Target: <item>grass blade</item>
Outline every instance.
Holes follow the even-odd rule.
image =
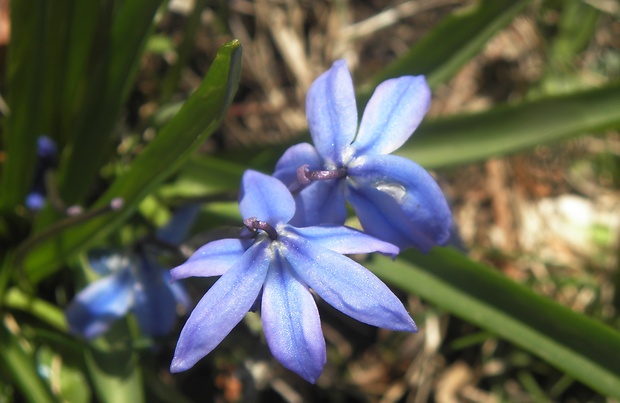
[[[569,138],[577,135],[620,127],[620,81],[603,87],[570,94],[529,101],[514,105],[504,105],[485,112],[439,119],[422,124],[409,141],[395,153],[411,159],[428,168],[436,168],[467,163],[516,152],[544,144]]]
[[[467,321],[490,331],[535,354],[551,364],[603,394],[620,398],[620,334],[599,322],[577,313],[514,282],[488,267],[470,260],[451,249],[436,248],[426,255],[413,251],[409,251],[393,262],[386,257],[377,257],[366,266],[384,280],[410,293],[417,295]]]
[[[101,236],[118,227],[135,209],[140,201],[190,157],[192,153],[218,126],[235,94],[240,76],[241,44],[235,40],[223,46],[220,50],[201,86],[189,99],[173,120],[168,123],[128,168],[125,174],[117,178],[92,209],[104,208],[115,198],[122,198],[124,202],[122,210],[73,225],[70,219],[60,222],[24,242],[17,250],[16,265],[24,268],[31,281],[38,281],[53,271],[69,256],[88,244],[96,236]]]

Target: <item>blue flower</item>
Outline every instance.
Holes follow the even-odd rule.
[[[414,246],[426,252],[435,245],[444,245],[450,237],[451,215],[448,205],[437,183],[421,166],[405,158],[389,154],[400,147],[411,135],[420,123],[430,104],[430,91],[423,76],[406,76],[385,81],[379,85],[367,105],[358,130],[357,108],[351,76],[345,62],[341,59],[313,83],[307,95],[306,106],[308,122],[314,146],[304,143],[289,148],[278,162],[274,176],[283,181],[296,196],[297,212],[291,223],[300,226],[323,224],[342,225],[347,217],[345,199],[352,205],[364,229],[367,233],[403,248]]]
[[[295,202],[287,187],[275,178],[253,171],[246,171],[242,180],[242,191],[239,208],[249,234],[253,234],[253,238],[239,239],[224,239],[208,243],[196,251],[186,263],[172,270],[171,274],[174,279],[196,276],[202,277],[222,275],[196,306],[182,330],[171,366],[172,373],[187,370],[216,347],[242,319],[256,302],[260,301],[262,323],[268,346],[278,361],[310,382],[316,382],[326,361],[325,343],[320,324],[319,314],[311,290],[327,302],[344,313],[364,323],[389,329],[416,332],[417,328],[400,301],[383,282],[362,266],[341,254],[379,252],[392,255],[398,254],[398,248],[361,232],[342,226],[320,226],[297,228],[288,223],[295,213]]]
[[[70,332],[88,339],[92,339],[106,332],[112,323],[130,312],[134,313],[142,332],[150,336],[163,336],[173,329],[179,310],[187,310],[191,302],[181,284],[171,284],[169,271],[163,269],[144,254],[124,256],[120,254],[107,254],[91,261],[92,268],[105,275],[81,291],[68,306],[65,312]]]
[[[92,283],[80,292],[69,305],[65,312],[70,332],[88,339],[92,339],[106,332],[112,323],[130,312],[134,313],[142,332],[151,336],[165,336],[173,327],[179,312],[188,311],[190,304],[189,298],[181,284],[171,282],[169,271],[159,266],[154,260],[152,255],[144,250],[137,253],[123,254],[106,252],[97,256],[91,256],[90,266],[103,277]],[[177,211],[168,225],[158,231],[157,239],[175,244],[180,242],[187,232],[197,211],[196,206],[190,206]]]

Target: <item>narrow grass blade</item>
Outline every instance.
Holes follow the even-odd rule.
[[[426,255],[413,251],[405,253],[394,262],[384,257],[377,257],[366,266],[384,280],[410,293],[417,295],[463,319],[495,334],[527,350],[605,395],[620,397],[620,334],[599,322],[577,313],[514,282],[488,267],[470,260],[451,249],[437,248]]]
[[[620,82],[615,82],[604,87],[531,101],[526,101],[516,105],[505,105],[480,113],[439,119],[423,124],[406,144],[395,153],[409,158],[428,168],[438,168],[483,160],[491,157],[505,155],[555,141],[563,140],[577,135],[620,127]]]
[[[41,100],[38,95],[43,85],[42,56],[44,54],[45,0],[36,0],[32,2],[12,1],[10,5],[12,28],[7,64],[7,104],[9,108],[9,115],[5,120],[2,140],[5,156],[0,173],[0,210],[7,210],[23,203],[31,185],[35,167],[36,143],[40,128],[39,121],[35,118],[41,111]]]
[[[161,0],[137,0],[131,1],[116,2],[113,8],[105,8],[94,43],[94,51],[89,61],[92,65],[92,76],[87,77],[87,88],[82,99],[83,105],[72,128],[69,147],[60,166],[58,178],[58,191],[64,202],[69,205],[79,203],[90,188],[106,156],[112,149],[109,143],[123,104],[134,81],[141,58],[142,51],[153,26],[153,19],[156,11],[161,4]]]
[[[103,402],[126,403],[140,403],[145,401],[144,389],[142,375],[142,369],[136,354],[128,350],[116,350],[102,351],[91,349],[86,352],[86,365],[94,385],[97,396]]]
[[[56,401],[53,397],[48,387],[38,374],[34,357],[23,349],[16,336],[7,330],[5,323],[0,323],[0,330],[0,364],[3,368],[3,373],[8,373],[19,390],[28,401],[34,403],[53,403]]]

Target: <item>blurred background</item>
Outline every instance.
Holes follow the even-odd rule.
[[[234,203],[239,169],[253,167],[270,173],[279,154],[287,146],[308,138],[304,98],[312,81],[338,59],[345,58],[354,77],[360,111],[378,83],[392,76],[425,73],[433,91],[432,105],[423,126],[397,154],[409,156],[433,172],[452,206],[455,226],[452,247],[510,280],[604,325],[615,342],[600,348],[610,363],[600,365],[617,378],[620,352],[607,346],[617,345],[619,320],[620,150],[620,4],[613,0],[462,1],[458,0],[367,1],[345,0],[265,0],[251,1],[171,0],[155,6],[143,45],[123,87],[106,117],[110,122],[96,144],[106,149],[80,195],[63,190],[62,172],[81,165],[61,152],[56,169],[60,186],[57,204],[97,207],[102,195],[153,140],[201,84],[222,44],[238,38],[243,51],[237,92],[214,134],[197,146],[197,157],[140,200],[136,211],[96,241],[97,246],[128,245],[169,218],[169,208],[198,201],[207,203],[193,226],[187,246],[194,249],[212,236],[215,225],[234,225],[238,217]],[[458,286],[447,295],[424,296],[393,279],[387,279],[421,328],[418,334],[395,333],[360,324],[319,301],[328,352],[327,366],[316,385],[310,385],[275,362],[263,340],[259,316],[251,314],[207,357],[186,373],[171,375],[168,368],[183,318],[169,337],[155,339],[114,329],[108,345],[124,348],[103,352],[47,323],[26,303],[7,297],[2,313],[6,336],[0,338],[5,349],[18,343],[53,401],[324,402],[618,402],[617,386],[596,386],[556,363],[572,359],[545,354],[506,338],[500,331],[502,323],[484,326],[485,320],[465,316],[439,301],[458,295]],[[14,287],[62,310],[85,283],[86,254],[92,242],[57,260],[58,272],[41,274],[35,285],[20,280],[19,270],[3,277],[3,288]],[[48,29],[78,26],[75,20],[41,1],[36,5],[46,10],[23,32],[40,29],[40,51],[48,64],[39,64],[43,84],[71,71],[70,54],[80,46],[75,41],[63,48],[62,39],[70,30],[51,38],[42,34]],[[63,219],[63,213],[28,213],[21,202],[4,208],[3,259],[13,259],[12,248],[36,254],[25,241]],[[27,35],[14,36],[15,23],[8,0],[0,1],[0,62],[2,73],[0,112],[9,117],[20,97],[13,94],[27,84],[11,84],[14,69],[28,69],[10,49]],[[50,135],[62,150],[80,149],[63,128],[72,125],[70,112],[54,122],[54,109],[24,111],[25,120],[52,122],[31,132]],[[34,400],[20,379],[29,378],[7,359],[0,368],[0,402]],[[11,123],[5,123],[0,159],[6,190],[11,151]],[[95,5],[107,11],[96,18],[99,24],[114,20],[119,2],[103,1]],[[212,283],[209,279],[186,284],[195,302]],[[44,104],[58,89],[34,89],[28,95]],[[589,340],[589,332],[558,327],[567,339]],[[96,40],[90,44],[85,71],[98,67]],[[78,100],[96,99],[97,91],[82,90],[83,96],[65,104],[76,114]],[[540,314],[542,307],[519,304],[523,316]],[[481,293],[501,300],[503,291],[481,286]],[[163,257],[169,268],[183,261],[176,256]],[[589,343],[576,347],[567,340],[568,349],[589,351]],[[113,43],[99,57],[116,53]],[[106,394],[105,388],[117,387],[116,394]],[[18,18],[30,19],[23,10]]]

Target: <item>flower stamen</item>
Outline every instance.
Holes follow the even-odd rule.
[[[252,232],[255,232],[259,230],[265,231],[271,240],[275,240],[279,237],[277,233],[273,226],[272,226],[266,222],[258,220],[255,216],[244,220],[243,221],[245,227]]]
[[[289,186],[289,191],[294,194],[299,192],[305,187],[314,181],[327,180],[342,178],[347,176],[347,167],[342,167],[332,170],[310,170],[308,164],[304,164],[297,169],[297,181],[293,183]]]

